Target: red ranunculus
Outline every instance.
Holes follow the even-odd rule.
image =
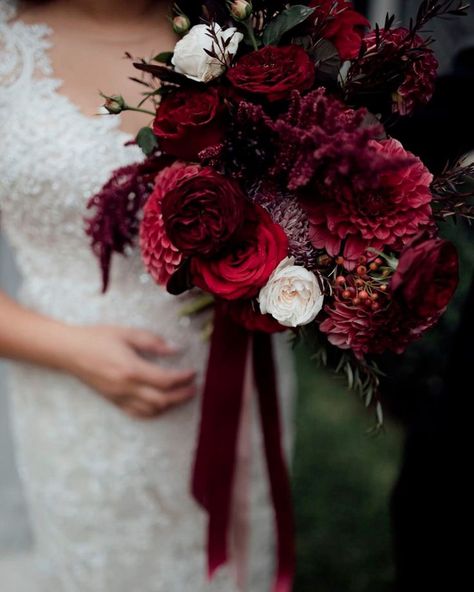
[[[251,208],[255,216],[245,224],[233,249],[228,250],[222,257],[212,259],[196,257],[192,259],[191,268],[192,280],[196,286],[221,298],[228,300],[254,297],[265,284],[273,271],[288,254],[288,239],[281,226],[273,222],[268,213],[261,206],[255,205]]]
[[[422,233],[411,242],[401,254],[396,272],[392,278],[391,287],[395,298],[409,311],[419,317],[428,319],[434,317],[438,318],[446,308],[456,289],[458,282],[458,260],[456,248],[451,242],[437,238],[430,238],[427,233]]]
[[[172,242],[183,254],[207,256],[218,254],[242,225],[248,201],[237,182],[218,173],[209,166],[200,170],[198,174],[182,182],[164,196],[162,204],[162,213],[166,231]]]
[[[167,153],[185,160],[195,160],[201,150],[219,143],[223,137],[224,129],[224,106],[217,89],[212,88],[203,89],[192,89],[180,90],[163,98],[157,110],[153,126],[153,130],[159,141],[160,148]]]
[[[177,162],[163,170],[156,176],[154,188],[148,199],[144,208],[144,216],[140,226],[140,245],[143,262],[148,271],[157,283],[164,285],[180,264],[182,260],[182,254],[171,241],[166,232],[162,215],[162,200],[167,193],[189,177],[197,174],[201,168],[197,165],[189,165],[181,162]]]
[[[289,328],[283,326],[269,314],[262,314],[258,309],[258,305],[252,300],[239,300],[226,303],[225,311],[235,322],[241,325],[249,331],[258,331],[266,333],[276,333],[285,331]]]
[[[364,16],[353,9],[352,2],[344,0],[311,0],[309,6],[316,9],[314,15],[319,19],[324,19],[326,22],[322,30],[323,37],[334,44],[342,60],[347,60],[354,59],[359,53],[361,46],[365,28],[370,27],[370,23]]]
[[[267,46],[245,55],[237,61],[236,65],[228,70],[227,76],[235,91],[251,99],[266,99],[272,102],[289,98],[293,90],[304,91],[310,89],[314,81],[314,65],[308,54],[299,46],[291,45],[281,47]]]

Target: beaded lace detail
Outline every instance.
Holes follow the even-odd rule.
[[[225,569],[212,585],[206,584],[204,551],[205,519],[189,495],[189,478],[198,419],[198,401],[179,408],[150,423],[131,420],[75,379],[26,364],[14,364],[10,379],[18,460],[31,512],[45,590],[59,592],[230,592],[236,588]],[[119,128],[119,117],[85,117],[71,101],[57,92],[62,81],[55,79],[48,56],[52,32],[46,25],[30,25],[14,20],[13,2],[0,0],[0,125],[3,145],[0,154],[0,207],[2,228],[13,248],[22,278],[20,298],[28,307],[64,321],[78,324],[109,323],[148,328],[184,348],[177,363],[204,370],[208,347],[201,339],[202,320],[186,321],[178,317],[182,302],[156,287],[144,271],[138,253],[113,261],[110,292],[100,295],[100,272],[84,235],[83,222],[88,199],[109,177],[113,169],[141,158],[141,152]],[[251,567],[248,591],[261,592],[269,588],[272,559],[272,523],[262,462],[258,453],[253,463]],[[283,387],[286,408],[291,403],[291,373],[286,371]],[[259,435],[254,430],[255,450],[260,450]],[[281,350],[280,367],[289,370]]]

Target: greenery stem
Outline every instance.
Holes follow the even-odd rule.
[[[244,20],[242,24],[245,26],[248,38],[256,52],[259,49],[258,44],[257,38],[256,38],[253,27],[249,18],[245,22]]]
[[[143,109],[136,107],[132,107],[128,105],[125,105],[123,109],[123,111],[133,111],[142,113],[154,116],[156,115],[156,113],[149,110]]]

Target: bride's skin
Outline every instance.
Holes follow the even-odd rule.
[[[158,336],[147,331],[115,326],[76,326],[63,323],[30,311],[0,292],[0,357],[30,362],[72,374],[133,417],[144,418],[153,417],[174,406],[185,402],[195,394],[195,370],[171,370],[146,360],[141,354],[168,356],[178,353]],[[54,31],[51,55],[55,75],[64,81],[60,91],[66,95],[87,115],[95,114],[100,103],[97,88],[108,94],[121,92],[130,104],[136,104],[140,98],[140,85],[128,81],[127,77],[133,75],[130,62],[122,57],[125,49],[136,56],[146,56],[173,48],[175,38],[166,19],[168,8],[167,3],[147,0],[51,0],[43,4],[25,3],[19,17],[26,22],[41,22],[49,24]],[[121,125],[122,129],[132,134],[149,121],[141,113],[125,113]]]

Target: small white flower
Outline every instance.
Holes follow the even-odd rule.
[[[233,27],[223,30],[217,23],[210,25],[220,43],[216,48],[216,43],[209,34],[210,26],[203,24],[196,25],[176,44],[172,61],[176,71],[196,81],[206,83],[221,75],[237,51],[239,43],[244,36]],[[205,50],[213,50],[213,44],[218,58],[209,56]],[[230,37],[230,41],[223,51],[222,42],[227,42]]]
[[[312,272],[301,266],[294,265],[294,258],[286,257],[274,271],[266,284],[261,290],[258,298],[262,314],[270,314],[282,325],[288,327],[294,327],[311,323],[322,309],[324,298],[316,275]]]

